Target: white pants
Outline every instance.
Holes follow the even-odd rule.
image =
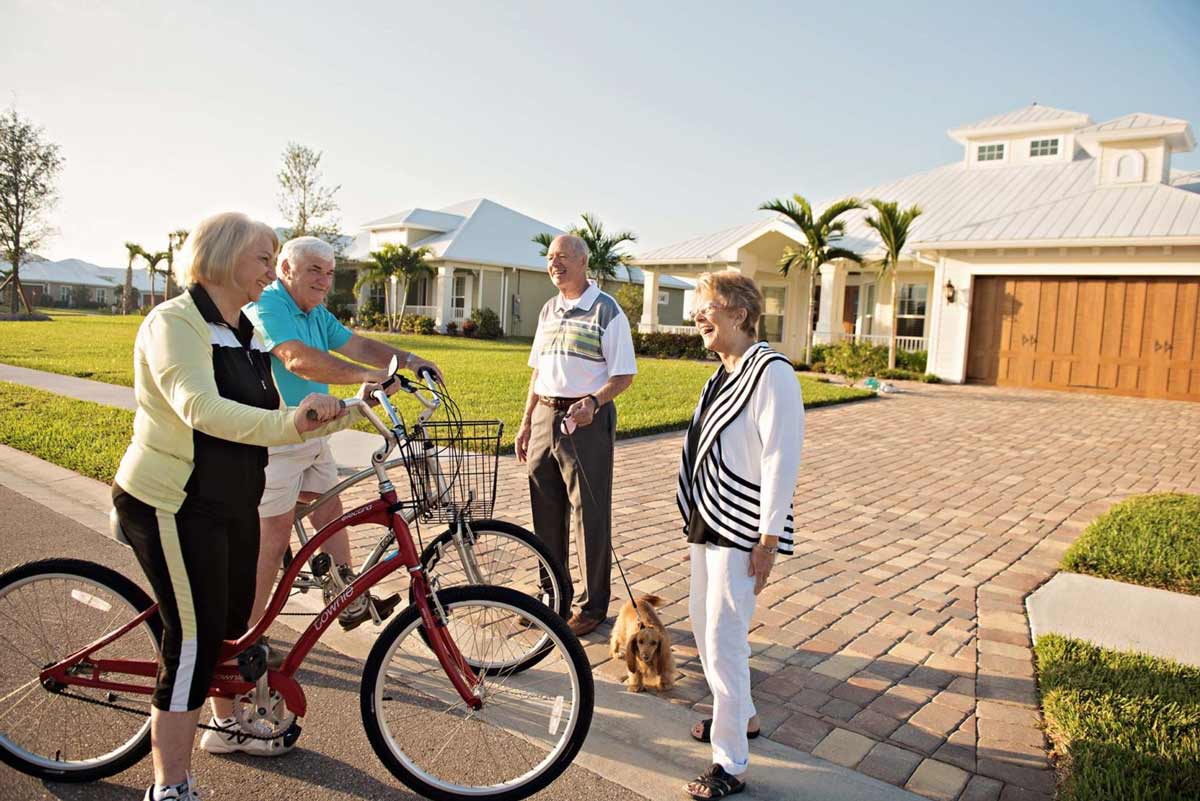
[[[265,471],[265,485],[259,508],[259,518],[272,517],[291,512],[296,504],[301,492],[324,493],[338,484],[338,467],[331,450],[328,437],[319,437],[297,444],[271,447],[268,451],[269,461]]]
[[[749,756],[747,729],[749,721],[756,713],[751,694],[748,632],[755,608],[754,579],[749,574],[749,553],[737,549],[701,544],[691,544],[691,582],[689,607],[693,631],[705,675],[713,697],[713,722],[711,728],[712,761],[733,776],[746,772]]]

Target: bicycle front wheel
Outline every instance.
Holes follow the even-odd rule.
[[[24,564],[0,576],[0,737],[0,760],[23,772],[43,779],[66,782],[89,782],[119,773],[142,759],[150,750],[150,696],[77,686],[46,687],[39,681],[39,671],[77,652],[125,624],[154,603],[135,583],[107,567],[81,560],[53,559]],[[154,614],[146,622],[95,652],[95,656],[107,659],[156,660],[162,633],[160,618]],[[73,670],[79,675],[87,675],[88,665],[85,661]]]
[[[438,801],[469,799],[516,801],[543,789],[568,767],[585,740],[593,713],[594,687],[585,652],[560,617],[527,595],[505,588],[472,585],[440,591],[436,597],[446,612],[448,633],[470,663],[483,666],[475,693],[484,703],[478,711],[467,707],[427,645],[417,608],[409,606],[379,637],[366,663],[361,691],[362,716],[369,741],[384,765],[411,790]],[[544,651],[535,668],[517,672],[503,667],[539,641]]]

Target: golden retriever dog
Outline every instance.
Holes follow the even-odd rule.
[[[664,604],[664,599],[653,595],[644,595],[638,599],[636,610],[632,602],[627,601],[621,609],[611,635],[610,652],[614,658],[624,658],[629,674],[626,680],[626,686],[630,692],[640,692],[647,686],[663,692],[673,687],[675,668],[668,633],[656,613],[655,608]]]

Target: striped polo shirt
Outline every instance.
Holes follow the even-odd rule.
[[[537,331],[528,364],[538,370],[534,391],[542,397],[580,397],[598,392],[613,375],[636,375],[637,369],[629,321],[614,298],[591,283],[580,297],[572,300],[558,294],[545,303],[539,315]]]

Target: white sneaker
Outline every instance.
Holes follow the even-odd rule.
[[[199,791],[194,782],[190,773],[187,773],[186,782],[176,786],[164,788],[156,793],[156,785],[151,785],[147,790],[143,801],[199,801],[200,797]]]
[[[239,752],[255,756],[275,757],[288,753],[295,745],[285,745],[283,737],[267,740],[247,736],[236,722],[228,723],[214,719],[209,724],[219,728],[219,731],[205,729],[201,738],[200,747],[209,754],[227,754]]]

